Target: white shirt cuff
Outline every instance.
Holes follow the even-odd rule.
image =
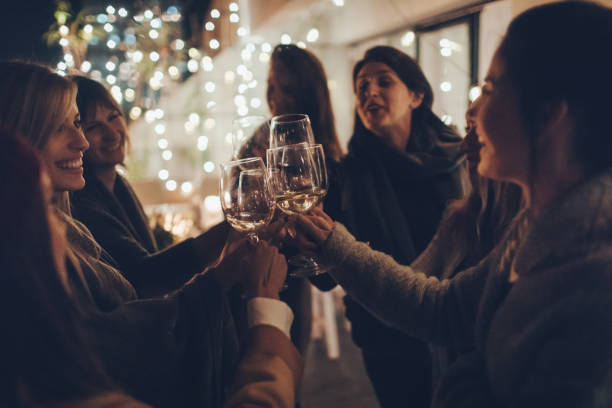
[[[273,326],[277,328],[290,338],[290,330],[294,316],[292,311],[286,303],[276,299],[261,297],[256,297],[249,300],[247,304],[247,309],[248,327],[250,328],[256,325],[260,325],[264,324]]]

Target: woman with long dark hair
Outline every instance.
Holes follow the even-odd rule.
[[[461,148],[461,138],[432,112],[433,93],[426,77],[413,59],[395,48],[378,46],[368,50],[353,70],[353,82],[356,99],[354,132],[349,143],[349,153],[342,161],[338,205],[325,207],[333,219],[341,222],[360,240],[369,241],[373,248],[389,254],[402,264],[410,264],[426,247],[433,237],[448,201],[462,196],[467,182],[463,165],[464,157]],[[349,296],[345,301],[355,343],[362,349],[366,369],[382,407],[403,406],[407,397],[417,407],[429,407],[431,395],[431,361],[427,345],[381,322]]]

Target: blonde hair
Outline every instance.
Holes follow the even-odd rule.
[[[43,149],[49,140],[64,121],[72,105],[76,103],[77,87],[72,81],[59,75],[46,66],[24,61],[0,62],[0,126],[6,129],[16,131],[32,144],[39,151]],[[68,228],[68,257],[75,269],[78,279],[89,297],[93,297],[99,307],[108,304],[109,308],[136,297],[134,289],[120,274],[116,269],[101,260],[102,249],[86,227],[71,217],[69,192],[59,192],[54,195],[55,206],[62,212]]]
[[[0,122],[3,127],[19,131],[36,148],[40,151],[44,147],[53,133],[63,122],[71,105],[75,103],[77,90],[73,82],[55,73],[48,67],[39,64],[21,61],[10,61],[0,63],[0,88],[2,92],[0,96]]]

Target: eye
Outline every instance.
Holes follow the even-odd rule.
[[[113,121],[114,120],[120,116],[119,112],[115,111],[109,115],[108,119],[109,121]]]
[[[392,83],[392,79],[386,76],[382,76],[384,77],[380,77],[378,81],[379,86],[383,87],[387,87],[391,85]]]
[[[365,80],[358,83],[358,91],[361,93],[365,92],[365,89],[366,91],[368,85],[368,81],[365,81]]]
[[[82,129],[82,121],[79,119],[78,119],[73,122],[75,127],[75,128],[80,129]]]

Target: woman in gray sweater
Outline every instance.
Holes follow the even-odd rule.
[[[591,3],[570,1],[537,7],[520,15],[512,22],[492,62],[486,80],[477,121],[481,151],[480,174],[494,179],[509,181],[520,186],[526,208],[515,221],[503,240],[481,263],[450,280],[437,280],[396,264],[392,259],[353,240],[341,225],[335,225],[320,212],[298,220],[303,248],[319,249],[321,260],[338,266],[331,273],[348,292],[382,318],[430,342],[458,346],[476,340],[476,351],[459,359],[447,373],[437,391],[434,407],[477,407],[584,407],[609,406],[612,401],[609,388],[612,371],[612,298],[609,289],[612,284],[612,146],[607,118],[612,114],[609,95],[612,91],[612,49],[597,47],[602,42],[612,41],[612,10]],[[571,60],[565,57],[567,47],[576,53]]]

